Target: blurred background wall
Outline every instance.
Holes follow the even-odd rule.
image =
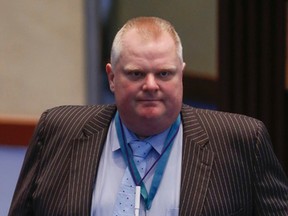
[[[7,215],[13,192],[26,149],[38,118],[44,110],[55,106],[69,104],[86,104],[113,103],[113,97],[108,88],[104,65],[109,61],[111,43],[116,32],[129,18],[137,16],[159,16],[173,23],[181,38],[184,48],[184,59],[187,65],[184,75],[184,102],[197,107],[241,113],[258,118],[265,123],[271,135],[274,151],[288,174],[288,161],[286,155],[288,151],[288,118],[286,114],[288,102],[287,89],[288,77],[286,56],[286,13],[287,7],[286,0],[258,0],[254,1],[220,0],[216,1],[208,0],[158,1],[148,0],[142,1],[120,0],[74,0],[40,1],[33,0],[19,1],[10,1],[0,0],[0,198],[0,215]]]
[[[1,0],[0,3],[0,105],[0,115],[21,115],[38,116],[46,109],[50,107],[65,104],[81,104],[85,103],[85,78],[84,51],[83,47],[84,43],[84,25],[83,2],[76,0],[42,1],[33,0],[17,1],[9,1]]]

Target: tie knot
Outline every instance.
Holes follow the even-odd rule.
[[[147,156],[152,148],[152,145],[151,147],[150,143],[144,141],[134,140],[136,141],[132,141],[130,144],[131,147],[133,152],[133,156],[144,158]]]

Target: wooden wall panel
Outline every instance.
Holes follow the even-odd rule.
[[[38,121],[38,119],[34,118],[19,117],[11,116],[0,116],[0,144],[7,145],[23,146],[27,146],[28,145],[31,138],[32,138],[33,132]]]

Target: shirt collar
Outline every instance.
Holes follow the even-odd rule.
[[[164,142],[167,136],[170,129],[170,126],[169,128],[159,134],[158,134],[145,138],[143,141],[149,142],[156,151],[159,155],[160,153],[161,155],[164,144]],[[112,141],[112,151],[116,151],[116,150],[120,149],[120,145],[117,137],[117,133],[115,124],[115,120],[113,118],[112,126],[111,131],[112,129],[111,143]],[[138,137],[123,124],[122,123],[123,127],[125,136],[128,143],[129,143],[134,140],[140,140]]]
[[[114,117],[111,124],[111,134],[110,132],[111,136],[110,138],[112,145],[112,151],[115,151],[120,150],[120,144],[117,136],[117,132],[115,122],[115,117]]]

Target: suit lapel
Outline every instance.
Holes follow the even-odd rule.
[[[207,149],[207,145],[209,141],[206,133],[202,127],[197,117],[194,109],[183,104],[182,111],[183,131],[183,148],[182,165],[180,203],[180,215],[201,215],[206,194],[213,162],[214,154],[212,151]]]
[[[90,215],[91,210],[91,206],[92,194],[96,176],[97,167],[98,167],[102,151],[111,119],[112,119],[115,108],[114,106],[109,106],[108,109],[103,107],[103,108],[97,111],[91,120],[84,126],[83,131],[82,137],[78,139],[73,140],[71,144],[72,146],[72,154],[70,164],[70,170],[68,196],[68,215]]]

